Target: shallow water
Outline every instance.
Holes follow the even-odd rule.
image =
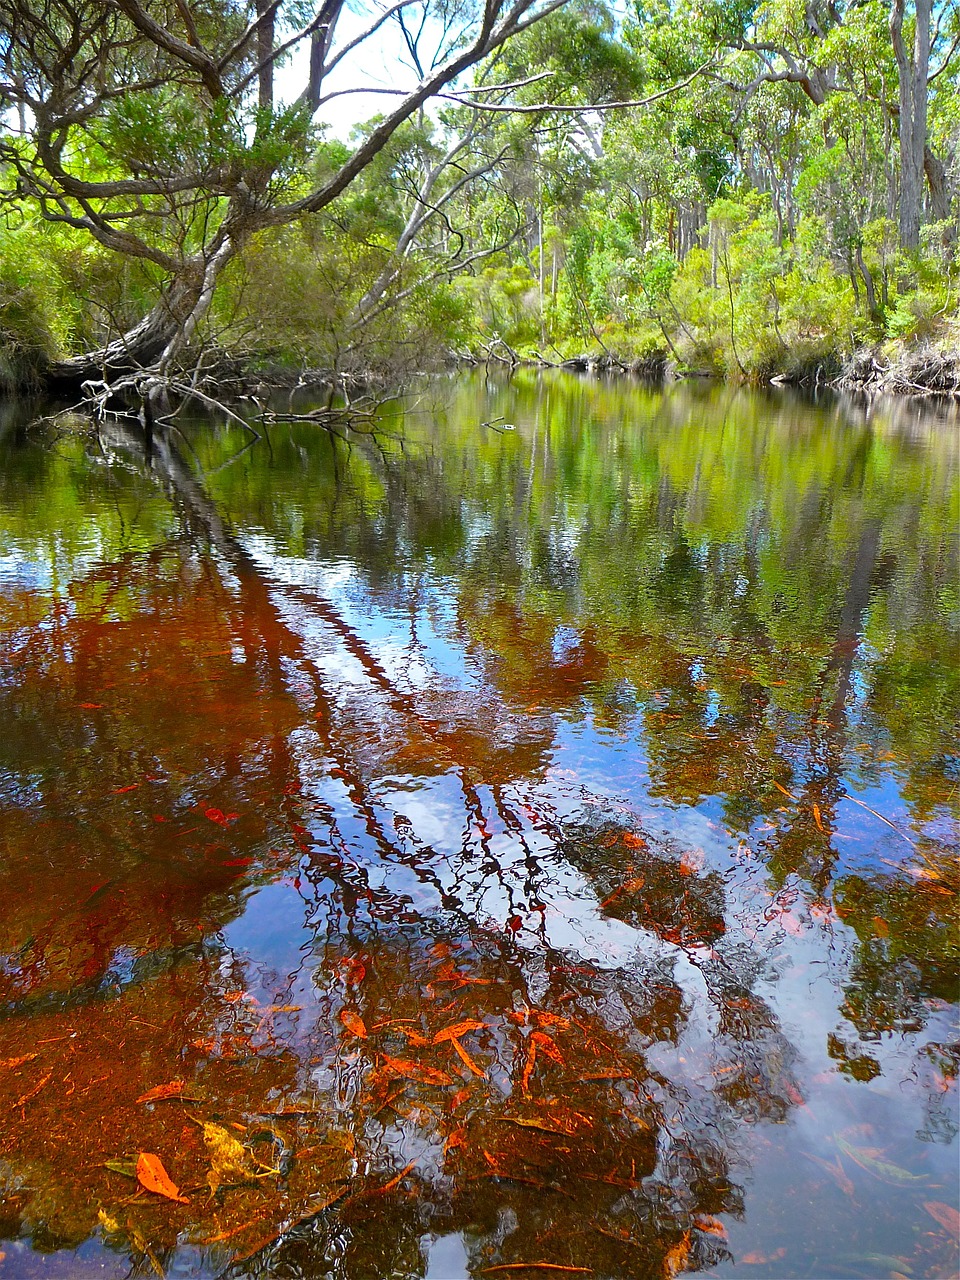
[[[548,1280],[570,1277],[954,1277],[957,1273],[957,656],[957,419],[905,402],[864,406],[680,386],[662,394],[624,383],[519,375],[511,382],[444,380],[383,411],[375,437],[338,441],[313,424],[273,424],[259,442],[237,427],[184,421],[148,454],[133,423],[31,425],[28,406],[0,404],[0,1277],[293,1277]],[[144,1191],[158,1160],[174,1186]]]

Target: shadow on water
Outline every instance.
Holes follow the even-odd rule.
[[[521,374],[511,384],[452,381],[386,413],[382,438],[347,447],[302,423],[271,427],[252,449],[238,430],[186,422],[145,444],[134,426],[115,421],[96,432],[28,428],[33,409],[0,423],[0,1107],[0,1276],[459,1277],[671,1277],[690,1271],[770,1277],[952,1276],[956,1269],[956,716],[956,428],[903,407],[679,389],[670,393]],[[514,432],[482,428],[501,414]]]

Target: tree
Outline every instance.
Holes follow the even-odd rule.
[[[482,0],[481,4],[407,0],[379,6],[361,34],[339,45],[334,37],[347,0],[323,0],[314,8],[287,0],[113,0],[105,5],[81,0],[0,0],[0,108],[15,109],[24,127],[0,136],[0,207],[34,202],[44,219],[83,231],[102,246],[139,263],[155,285],[156,301],[148,312],[101,348],[49,367],[52,380],[106,378],[152,366],[166,371],[195,336],[225,268],[260,231],[296,221],[328,206],[354,182],[406,121],[464,72],[562,4],[566,0]],[[345,90],[325,92],[328,75],[381,26],[399,21],[419,80],[335,168],[307,177],[320,110]],[[274,68],[301,45],[310,50],[302,85],[287,103],[276,97]],[[423,45],[440,31],[429,57]]]

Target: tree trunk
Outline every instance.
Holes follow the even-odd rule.
[[[924,166],[929,192],[929,209],[932,221],[946,224],[943,230],[942,243],[945,250],[951,249],[956,239],[957,231],[956,221],[952,219],[952,194],[946,167],[927,145],[924,154]]]
[[[920,245],[922,194],[927,125],[927,82],[929,69],[931,0],[915,0],[916,25],[913,49],[908,53],[903,37],[903,23],[906,0],[893,0],[890,27],[898,70],[899,92],[900,189],[899,230],[901,248],[916,252]]]
[[[239,243],[223,233],[216,248],[188,260],[168,285],[159,300],[145,317],[128,331],[101,348],[58,362],[51,362],[44,371],[45,380],[55,388],[79,388],[86,381],[112,382],[115,378],[141,371],[161,371],[191,340],[198,325],[209,307],[217,280],[223,268],[239,249]]]

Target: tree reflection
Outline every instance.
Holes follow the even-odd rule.
[[[0,1097],[11,1120],[0,1140],[7,1236],[27,1233],[37,1248],[74,1246],[94,1232],[145,1268],[191,1248],[233,1276],[426,1274],[428,1237],[459,1235],[472,1273],[536,1260],[604,1275],[670,1276],[715,1265],[727,1255],[721,1216],[742,1212],[740,1126],[784,1123],[801,1103],[797,1049],[763,993],[764,943],[752,944],[725,880],[690,843],[654,834],[627,807],[572,781],[566,795],[551,776],[564,727],[591,718],[602,731],[643,738],[652,796],[687,806],[716,795],[726,827],[764,855],[773,892],[803,882],[806,907],[840,915],[857,939],[842,1012],[860,1041],[920,1025],[932,999],[950,1000],[950,887],[939,862],[920,877],[836,874],[835,834],[851,768],[852,707],[862,725],[867,701],[856,688],[869,602],[891,575],[877,516],[844,526],[846,578],[835,555],[806,625],[819,639],[791,662],[763,576],[759,522],[736,544],[698,545],[678,459],[609,524],[607,558],[651,567],[622,612],[603,608],[594,563],[578,560],[552,523],[555,497],[542,472],[488,467],[474,478],[492,506],[488,532],[475,538],[452,482],[429,454],[380,471],[356,458],[371,492],[346,519],[316,510],[302,519],[303,555],[330,543],[404,628],[390,648],[365,639],[342,602],[233,531],[225,514],[239,466],[201,482],[171,433],[159,433],[148,456],[134,432],[118,426],[102,440],[139,490],[159,484],[174,517],[149,540],[75,573],[67,593],[26,590],[2,596],[3,721],[18,726],[1,747],[0,874]],[[277,1172],[209,1195],[202,1120],[228,1125]],[[456,585],[445,632],[469,662],[470,680],[439,675],[416,628],[429,607],[428,561]],[[103,1161],[157,1151],[189,1194],[189,1206],[144,1197]],[[547,417],[537,450],[568,476],[585,460]],[[852,1080],[875,1075],[868,1047],[834,1033],[829,1051]],[[583,505],[621,473],[615,455],[598,450],[584,467]],[[853,487],[873,463],[865,435],[833,460]],[[932,1096],[957,1065],[946,1044],[923,1060]],[[796,516],[808,539],[824,533],[831,513],[811,497]],[[692,614],[724,617],[712,650],[688,631]],[[253,528],[270,496],[248,493],[231,510]],[[182,1080],[184,1097],[140,1104],[149,1089]],[[272,484],[297,465],[277,439]],[[534,520],[526,547],[510,531],[518,509]],[[601,536],[584,522],[581,548]],[[882,687],[868,713],[883,717]]]

